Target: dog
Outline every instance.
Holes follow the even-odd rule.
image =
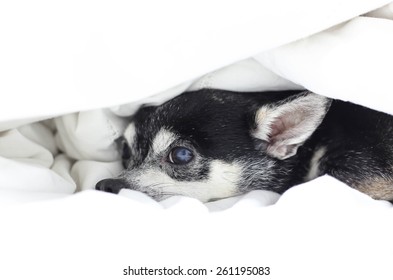
[[[235,196],[257,189],[269,190],[280,194],[292,187],[322,175],[328,174],[375,199],[393,200],[393,117],[355,104],[329,98],[307,91],[290,91],[243,93],[212,89],[203,89],[198,91],[186,92],[159,106],[144,106],[134,115],[120,140],[125,170],[116,178],[105,179],[97,183],[96,189],[108,192],[117,193],[123,188],[141,191],[159,201],[174,195],[182,195],[192,197],[204,202]]]

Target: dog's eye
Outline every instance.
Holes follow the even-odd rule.
[[[191,162],[194,157],[193,153],[191,150],[184,147],[174,147],[170,152],[168,156],[169,163],[181,165]]]

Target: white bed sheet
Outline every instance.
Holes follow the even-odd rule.
[[[160,48],[154,47],[157,42],[153,35],[144,38],[149,48],[128,54],[134,40],[120,36],[127,29],[115,28],[122,24],[143,26],[136,38],[148,30],[159,32],[168,25],[151,25],[140,15],[130,19],[124,13],[114,22],[99,23],[105,6],[112,19],[116,10],[101,3],[96,6],[78,4],[79,10],[64,6],[66,12],[47,14],[41,11],[43,1],[12,18],[11,12],[0,17],[14,24],[23,16],[27,22],[34,17],[43,18],[24,31],[25,24],[16,25],[12,31],[20,36],[13,41],[20,47],[29,40],[33,43],[29,52],[11,50],[12,44],[6,45],[2,54],[11,53],[11,58],[3,56],[1,90],[13,97],[0,105],[2,122],[0,136],[0,202],[2,229],[0,233],[0,279],[120,279],[124,268],[146,266],[154,268],[180,266],[215,270],[217,266],[271,266],[271,279],[390,279],[392,254],[393,214],[390,203],[372,199],[327,176],[296,187],[281,196],[267,191],[256,191],[243,196],[205,204],[187,197],[174,197],[159,203],[138,192],[123,189],[119,196],[89,190],[100,179],[116,175],[121,169],[118,153],[113,142],[121,133],[126,123],[121,117],[132,114],[141,103],[159,103],[183,91],[207,87],[244,91],[306,88],[327,96],[350,101],[393,114],[393,107],[388,100],[393,89],[392,77],[393,53],[393,3],[362,17],[357,16],[384,5],[390,1],[332,1],[328,3],[316,1],[279,1],[275,4],[242,3],[241,7],[231,2],[224,2],[228,10],[216,26],[214,20],[224,4],[209,4],[209,16],[202,27],[192,22],[200,18],[197,13],[168,22],[170,27],[182,20],[192,32],[173,32],[174,37],[161,37]],[[68,27],[62,24],[64,16],[75,15],[76,23],[70,22]],[[153,12],[154,19],[161,22],[174,12],[168,14]],[[208,4],[203,1],[192,8],[202,13]],[[38,123],[29,122],[64,113],[71,113]],[[81,20],[87,11],[93,9],[90,23]],[[3,39],[12,40],[12,33],[2,29]],[[148,1],[139,8],[145,10],[155,1]],[[62,29],[49,40],[45,35]],[[57,55],[56,51],[66,51],[65,57]],[[223,278],[211,274],[206,279]],[[49,17],[54,27],[46,26]],[[161,279],[149,276],[138,279]],[[122,104],[106,109],[96,108]],[[69,65],[70,56],[76,64]],[[50,43],[47,48],[41,48],[44,43]],[[235,14],[240,22],[232,21]],[[168,12],[168,7],[158,6]]]

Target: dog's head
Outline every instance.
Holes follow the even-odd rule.
[[[291,168],[290,158],[296,154],[297,150],[310,136],[321,122],[329,107],[330,99],[308,92],[299,93],[289,92],[239,93],[217,90],[205,90],[185,93],[157,107],[144,107],[139,110],[126,130],[121,140],[125,170],[118,178],[104,180],[99,182],[95,188],[116,193],[122,188],[127,188],[141,191],[158,200],[174,195],[183,195],[196,198],[204,202],[236,195],[255,189],[280,190],[287,181]]]

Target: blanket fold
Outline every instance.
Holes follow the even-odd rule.
[[[146,86],[146,78],[142,85],[135,82],[133,92],[128,94],[131,103],[120,104],[111,108],[81,111],[60,116],[44,121],[28,124],[24,121],[17,121],[17,127],[2,131],[0,137],[0,157],[4,170],[10,170],[0,176],[0,189],[12,189],[47,192],[72,193],[77,190],[92,189],[97,181],[104,178],[116,176],[121,170],[120,157],[115,141],[122,133],[130,116],[136,111],[140,104],[159,104],[186,90],[195,90],[205,87],[218,88],[239,91],[255,91],[297,89],[306,88],[320,94],[353,102],[389,113],[393,113],[392,106],[383,100],[393,91],[393,85],[390,78],[391,73],[393,41],[389,34],[393,34],[392,5],[385,1],[365,1],[361,4],[346,3],[337,10],[337,3],[333,2],[324,6],[326,14],[322,16],[322,9],[318,5],[306,6],[314,12],[311,16],[300,9],[296,12],[304,16],[291,26],[281,23],[269,16],[260,23],[259,29],[249,25],[250,31],[261,31],[249,37],[241,37],[245,44],[251,38],[258,38],[259,54],[202,75],[206,65],[213,69],[218,60],[211,64],[206,64],[202,68],[196,63],[197,71],[179,75],[178,70],[171,69],[164,72],[161,78],[167,78],[165,82],[157,80],[156,69],[151,71],[152,85]],[[272,20],[277,23],[276,35],[271,33],[263,23]],[[157,86],[161,89],[170,88],[158,94],[142,99]],[[252,12],[252,17],[241,26],[261,19]],[[178,86],[169,88],[175,81],[170,75],[177,73]],[[200,38],[202,43],[207,37],[213,40],[210,34],[217,34],[217,29],[208,34],[206,38]],[[92,48],[93,53],[86,55],[86,59],[92,56],[97,49]],[[270,7],[272,12],[279,7],[275,4]],[[183,61],[180,65],[183,69],[194,68],[185,66]],[[45,115],[52,112],[43,110],[39,115]],[[266,42],[262,45],[259,37],[264,37]],[[28,110],[23,116],[34,116]],[[312,20],[315,26],[305,25]],[[3,124],[3,128],[10,128],[10,124]],[[95,95],[98,99],[101,94],[98,90]],[[114,102],[120,101],[114,93]],[[316,32],[326,28],[330,29],[311,35]],[[30,174],[25,176],[15,176],[15,174]],[[285,14],[292,20],[294,15]],[[283,26],[287,27],[288,31],[281,30]],[[345,23],[341,21],[354,17]],[[158,67],[163,66],[157,59]],[[232,59],[240,54],[234,53]],[[365,16],[356,16],[368,12]],[[202,47],[201,53],[207,51]]]
[[[191,198],[176,196],[159,203],[137,191],[123,190],[117,195],[92,190],[98,180],[115,176],[122,171],[120,156],[114,140],[120,136],[133,113],[143,104],[159,104],[185,91],[208,87],[239,91],[306,89],[331,97],[351,101],[393,115],[393,106],[389,99],[393,91],[392,75],[393,55],[393,4],[392,0],[268,1],[182,1],[178,0],[114,1],[71,0],[66,2],[16,0],[0,2],[0,91],[3,97],[0,107],[0,213],[2,227],[0,234],[0,279],[126,279],[122,272],[130,266],[155,268],[177,266],[188,268],[206,268],[208,276],[186,277],[190,279],[217,279],[216,267],[269,267],[271,272],[267,279],[391,279],[393,216],[391,203],[376,201],[327,175],[290,189],[282,195],[262,190],[205,204]]]

